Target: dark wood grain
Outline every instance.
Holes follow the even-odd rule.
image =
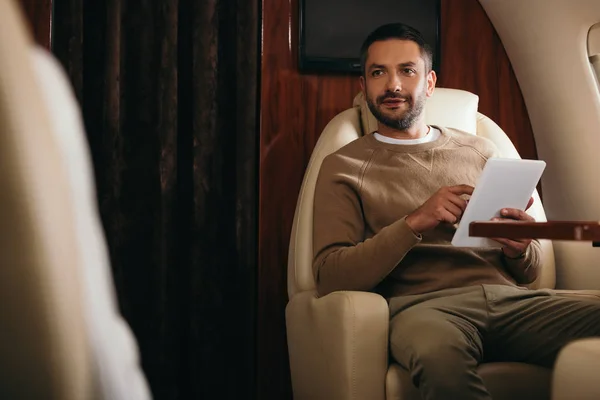
[[[348,75],[331,75],[299,74],[297,65],[298,0],[264,0],[262,20],[263,33],[260,116],[259,261],[258,290],[257,397],[261,399],[290,399],[291,395],[284,312],[287,301],[286,274],[289,239],[297,197],[306,166],[320,133],[333,116],[350,107],[354,96],[359,90],[358,77]],[[477,0],[442,0],[442,14],[441,73],[438,86],[468,90],[480,95],[480,111],[490,117],[504,129],[524,158],[537,158],[531,127],[520,90],[503,47],[492,25]]]
[[[19,0],[20,3],[27,19],[32,33],[37,43],[47,49],[51,49],[51,43],[52,9],[53,0]]]
[[[477,237],[502,238],[506,238],[517,239],[521,238],[544,239],[578,241],[592,241],[596,242],[600,241],[600,221],[559,221],[537,222],[515,221],[486,221],[484,222],[472,222],[469,226],[469,235]]]
[[[288,1],[277,0],[263,2],[263,50],[261,92],[260,177],[258,309],[258,395],[259,399],[291,399],[291,392],[285,328],[284,312],[287,301],[286,272],[288,246],[295,205],[305,169],[317,139],[325,126],[337,113],[351,107],[353,97],[359,90],[358,78],[348,75],[336,76],[302,75],[297,71],[298,0]]]

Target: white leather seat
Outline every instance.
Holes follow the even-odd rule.
[[[0,393],[3,398],[35,399],[48,398],[77,400],[86,395],[91,384],[91,371],[89,367],[89,348],[86,343],[84,313],[78,288],[81,276],[76,263],[77,248],[69,197],[65,190],[68,186],[66,177],[61,171],[57,145],[51,135],[49,116],[44,106],[31,64],[31,42],[26,39],[20,17],[11,2],[0,1],[0,306]]]
[[[30,57],[45,105],[50,115],[50,126],[53,138],[58,145],[59,155],[63,162],[61,166],[68,180],[68,193],[72,206],[70,211],[74,219],[78,254],[77,265],[81,279],[79,290],[82,296],[86,339],[89,346],[91,375],[95,399],[145,400],[151,397],[145,377],[141,369],[137,344],[129,326],[119,312],[112,276],[107,246],[97,204],[93,169],[79,108],[65,73],[56,59],[43,48],[32,48]]]
[[[552,400],[595,400],[600,399],[600,338],[580,340],[573,342],[566,346],[560,353],[556,362],[553,376],[552,395]]]
[[[106,246],[96,204],[92,167],[79,110],[65,74],[50,53],[35,47],[26,30],[23,18],[12,1],[0,1],[0,188],[0,375],[0,397],[10,399],[50,399],[73,400],[90,399],[143,400],[151,397],[140,366],[136,342],[128,326],[118,311]]]
[[[377,294],[362,292],[335,292],[321,298],[317,296],[312,269],[312,226],[314,190],[319,169],[324,157],[365,133],[370,134],[376,129],[376,122],[360,93],[354,100],[354,107],[339,114],[325,128],[316,145],[309,163],[298,200],[290,242],[288,272],[288,286],[289,302],[286,309],[287,334],[294,399],[420,399],[419,393],[410,381],[408,374],[397,364],[388,362],[388,334],[389,312],[386,301]],[[495,143],[504,157],[519,158],[518,153],[504,132],[491,120],[477,111],[478,96],[461,90],[437,88],[425,108],[426,123],[456,128],[488,138]],[[481,366],[479,371],[495,399],[549,399],[551,370],[531,365],[516,363],[489,363]],[[553,288],[555,284],[555,265],[551,241],[542,240],[543,266],[540,276],[530,287],[537,288]],[[534,204],[529,211],[538,221],[545,221],[545,213],[536,191]]]

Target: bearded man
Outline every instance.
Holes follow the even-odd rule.
[[[426,101],[434,92],[436,75],[432,68],[432,53],[419,32],[404,24],[388,24],[379,28],[368,36],[362,48],[361,64],[362,68],[361,87],[369,108],[379,122],[377,132],[363,136],[325,158],[318,176],[314,205],[314,253],[313,270],[319,295],[341,290],[377,292],[387,299],[390,307],[390,348],[392,357],[409,372],[424,399],[492,399],[477,371],[477,365],[484,360],[525,362],[551,367],[559,350],[571,340],[600,335],[600,301],[561,297],[551,290],[529,290],[519,285],[535,281],[540,267],[540,246],[537,240],[497,239],[502,246],[498,248],[456,248],[450,242],[474,185],[488,159],[499,154],[494,144],[486,139],[446,127],[425,125],[423,112]],[[525,211],[504,208],[502,218],[533,221]]]

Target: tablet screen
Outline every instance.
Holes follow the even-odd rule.
[[[478,181],[452,240],[452,245],[459,247],[501,247],[501,244],[488,238],[469,237],[469,224],[474,221],[488,221],[495,217],[499,217],[501,208],[513,208],[524,210],[546,166],[545,161],[501,158],[489,158]]]

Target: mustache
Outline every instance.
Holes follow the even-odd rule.
[[[405,96],[395,92],[389,92],[385,94],[378,97],[377,96],[377,100],[378,104],[380,104],[386,100],[389,99],[398,99],[407,101],[410,104],[412,104],[412,97],[409,95]]]

